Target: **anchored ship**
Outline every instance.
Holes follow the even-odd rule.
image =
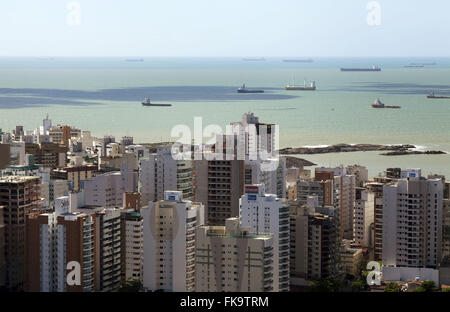
[[[306,78],[304,81],[304,85],[302,86],[295,86],[295,80],[294,80],[292,85],[288,85],[284,88],[287,90],[305,91],[312,91],[316,90],[316,84],[314,80],[310,85],[311,86],[307,86],[306,82]]]
[[[311,63],[314,61],[311,59],[283,59],[283,62],[294,63]]]
[[[257,61],[255,62],[261,61],[265,61],[265,58],[261,57],[262,58],[243,58],[243,61],[247,61],[248,63],[248,61],[252,62],[253,60],[253,62]]]
[[[379,97],[371,106],[374,108],[386,108],[399,109],[402,107],[400,106],[390,106],[386,105],[380,101]]]
[[[410,63],[410,65],[411,65],[415,66],[413,65],[426,66],[433,66],[438,64],[435,62],[431,62],[429,63]]]
[[[341,71],[346,72],[380,72],[381,70],[381,68],[377,66],[374,65],[370,68],[341,68]]]
[[[427,97],[427,98],[432,99],[450,99],[450,96],[437,96],[433,93],[435,92],[430,93]]]
[[[143,106],[172,106],[172,104],[165,104],[151,103],[151,102],[149,97],[146,97],[144,101],[142,103]]]
[[[264,90],[251,89],[247,89],[244,83],[242,86],[243,87],[238,88],[237,91],[239,93],[264,93]]]

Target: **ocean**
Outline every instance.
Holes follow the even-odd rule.
[[[176,125],[188,125],[192,130],[194,117],[203,117],[203,127],[214,123],[224,128],[229,122],[240,121],[243,113],[252,111],[263,122],[276,123],[280,128],[280,147],[317,146],[341,143],[414,144],[421,150],[439,150],[450,152],[450,100],[430,100],[425,97],[430,91],[440,95],[450,95],[450,58],[315,58],[313,63],[284,63],[281,58],[267,57],[265,61],[244,61],[240,58],[168,58],[142,57],[144,62],[127,62],[128,57],[94,58],[75,58],[1,57],[0,62],[0,129],[10,131],[17,125],[23,125],[28,131],[37,128],[47,113],[54,124],[64,124],[91,131],[94,136],[113,135],[118,139],[125,135],[133,136],[136,144],[171,140],[171,130]],[[436,173],[450,177],[450,154],[436,155],[381,156],[376,152],[357,152],[353,153],[310,155],[300,156],[322,166],[359,164],[367,166],[372,177],[389,167],[422,168],[423,174]],[[304,78],[309,82],[316,81],[317,92],[285,91],[284,86],[294,80],[302,86]],[[382,72],[340,72],[339,67],[370,67],[380,65]],[[147,95],[155,102],[173,103],[172,107],[143,107],[140,103]],[[237,94],[235,90],[244,83],[249,88],[264,88],[264,94]],[[374,109],[369,106],[378,98],[387,105],[400,105],[403,109]],[[422,68],[404,68],[411,63],[426,63],[437,62]]]

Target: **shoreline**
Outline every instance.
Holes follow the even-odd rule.
[[[335,153],[358,152],[383,151],[387,153],[380,153],[380,155],[387,156],[414,155],[426,154],[427,155],[435,155],[448,154],[443,151],[417,151],[415,145],[408,144],[394,145],[372,144],[343,144],[336,144],[327,146],[307,147],[288,148],[280,149],[279,153],[283,155],[309,155],[322,154]]]

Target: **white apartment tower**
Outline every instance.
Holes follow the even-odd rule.
[[[355,244],[360,247],[369,248],[371,240],[371,226],[374,222],[375,200],[375,194],[367,189],[358,187],[356,189],[354,217],[353,218],[353,235]]]
[[[437,268],[441,257],[442,223],[443,193],[443,184],[441,179],[426,179],[422,177],[399,179],[396,184],[384,185],[383,190],[383,225],[382,256],[383,266],[393,267],[426,268]]]
[[[204,208],[202,204],[192,202],[188,200],[183,200],[181,191],[166,191],[164,200],[156,202],[149,202],[149,206],[141,209],[144,225],[144,249],[143,284],[145,289],[153,291],[159,290],[179,292],[189,292],[195,290],[195,249],[196,235],[195,230],[196,226],[202,225],[204,221]]]
[[[145,205],[150,201],[164,200],[164,192],[167,190],[173,190],[182,191],[184,200],[189,200],[193,198],[193,186],[192,161],[188,160],[175,160],[172,156],[170,148],[161,148],[154,154],[150,154],[148,159],[141,159],[139,169],[139,191],[141,194],[141,202]]]
[[[81,188],[85,190],[86,200],[86,204],[90,205],[106,207],[121,207],[123,203],[123,195],[126,191],[126,184],[124,180],[124,177],[121,172],[109,172],[81,182]]]
[[[277,198],[277,196],[272,194],[265,194],[265,190],[263,185],[246,185],[244,194],[240,200],[240,220],[243,227],[249,227],[252,233],[273,233],[274,262],[273,271],[274,287],[274,291],[289,291],[290,257],[289,251],[290,241],[290,222],[289,205],[285,204],[283,199]]]

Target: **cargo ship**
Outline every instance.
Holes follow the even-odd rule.
[[[341,68],[341,71],[346,72],[380,72],[381,70],[381,68],[375,65],[370,68]]]
[[[415,66],[413,65],[426,66],[433,66],[438,64],[435,62],[431,62],[429,63],[410,63],[410,65],[411,65]]]
[[[251,89],[247,89],[244,83],[242,86],[243,87],[238,88],[237,91],[239,93],[264,93],[264,90]]]
[[[390,106],[386,105],[379,100],[381,99],[377,99],[371,106],[374,108],[384,108],[399,109],[402,107],[400,106]]]
[[[243,61],[252,62],[262,61],[266,61],[265,58],[243,58]]]
[[[311,63],[314,61],[311,59],[283,59],[283,62],[292,63]]]
[[[146,97],[144,101],[142,103],[143,106],[172,106],[172,104],[165,104],[155,103],[151,103],[151,102],[149,97]]]
[[[431,93],[427,96],[427,98],[432,99],[450,99],[450,96],[437,96],[433,93],[435,92]]]
[[[295,79],[292,85],[288,85],[284,88],[287,90],[304,91],[312,91],[316,90],[316,84],[314,80],[310,85],[311,86],[307,86],[306,81],[305,79],[304,81],[304,85],[302,86],[295,86]]]

